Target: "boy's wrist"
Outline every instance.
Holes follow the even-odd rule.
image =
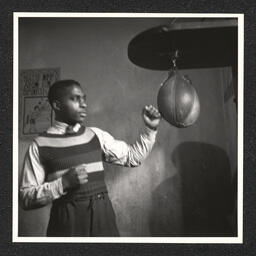
[[[67,190],[69,186],[68,183],[68,182],[65,176],[62,176],[61,179],[63,190],[63,192]]]
[[[152,127],[148,125],[146,125],[146,127],[154,131],[158,131],[157,130],[158,127]]]
[[[152,129],[151,127],[145,126],[145,131],[148,136],[154,136],[158,133],[157,129]]]

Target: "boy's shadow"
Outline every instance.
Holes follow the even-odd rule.
[[[177,146],[173,152],[171,157],[174,164],[177,169],[177,174],[161,183],[153,192],[152,201],[153,199],[149,226],[152,236],[237,236],[236,223],[236,186],[237,178],[236,173],[232,175],[228,155],[222,148],[210,144],[195,142],[186,142]],[[163,195],[171,197],[166,200],[162,204],[158,202],[163,202]],[[175,227],[175,221],[180,222],[176,225]],[[177,209],[175,214],[175,205]]]

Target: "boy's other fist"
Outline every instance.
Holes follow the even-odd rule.
[[[86,169],[86,165],[79,165],[79,166],[71,168],[62,176],[62,180],[63,190],[67,190],[68,189],[77,187],[80,185],[88,182],[88,175]]]
[[[143,114],[143,118],[145,125],[151,129],[156,130],[159,124],[161,119],[161,115],[158,110],[158,109],[151,105],[146,105],[143,109],[142,116]]]

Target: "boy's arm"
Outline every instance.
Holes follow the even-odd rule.
[[[128,144],[124,141],[120,140],[117,140],[112,136],[108,133],[97,128],[90,128],[95,132],[98,137],[100,141],[103,152],[104,158],[106,162],[124,166],[131,167],[139,166],[143,160],[147,157],[151,150],[155,142],[155,138],[157,132],[149,129],[150,128],[145,128],[145,132],[141,133],[139,137],[134,144]]]
[[[157,132],[157,128],[159,124],[161,116],[158,111],[154,107],[150,106],[146,106],[143,111],[143,119],[146,125],[144,132],[140,135],[138,139],[135,143],[130,145],[123,141],[114,139],[110,134],[97,128],[92,128],[98,137],[100,141],[104,156],[106,162],[112,163],[129,167],[134,167],[140,165],[142,161],[146,158],[152,149],[155,142]]]
[[[37,144],[33,141],[26,154],[20,180],[19,193],[20,202],[23,209],[29,209],[38,208],[50,203],[64,194],[63,189],[62,182],[62,178],[60,178],[50,182],[45,182],[45,171],[40,161],[39,156]]]

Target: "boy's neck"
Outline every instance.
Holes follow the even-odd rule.
[[[61,121],[55,120],[55,122],[53,126],[59,130],[64,131],[62,132],[66,132],[69,126],[72,126],[72,131],[76,133],[79,131],[82,126],[82,124],[78,123],[77,123],[74,125],[70,125],[66,123]]]
[[[68,122],[64,120],[57,116],[55,116],[55,121],[61,123],[66,124],[68,126],[73,126],[77,124],[75,123]]]
[[[56,118],[55,119],[55,123],[59,124],[63,126],[67,126],[65,127],[70,126],[77,126],[77,125],[81,126],[84,124],[78,123],[68,123],[62,120],[60,120]]]

